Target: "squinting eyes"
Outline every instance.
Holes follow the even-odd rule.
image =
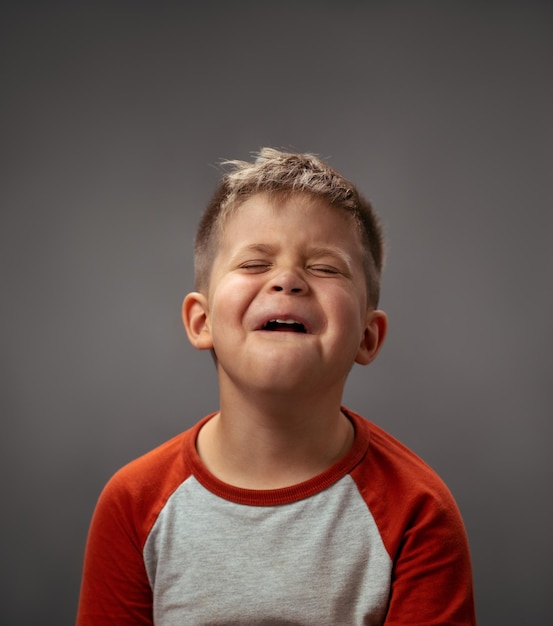
[[[312,272],[330,275],[342,273],[336,268],[331,266],[324,266],[318,265],[316,266],[311,266],[307,268],[308,270]]]
[[[255,272],[259,272],[264,271],[270,268],[271,264],[261,261],[251,261],[239,265],[240,269],[249,270]]]
[[[343,273],[339,268],[328,265],[316,264],[318,265],[309,265],[304,268],[306,271],[315,275],[324,276],[329,276],[338,275]],[[254,260],[256,261],[250,261],[243,263],[239,266],[239,269],[252,273],[261,273],[269,270],[274,266],[270,262]]]

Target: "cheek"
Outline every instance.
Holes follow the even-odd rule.
[[[250,285],[239,276],[231,280],[222,281],[213,293],[211,297],[211,311],[212,323],[217,326],[224,326],[241,319],[246,312],[255,294],[254,294]]]
[[[327,300],[327,305],[335,318],[343,324],[355,325],[363,323],[366,311],[363,300],[355,290],[347,289],[341,289],[328,295]]]

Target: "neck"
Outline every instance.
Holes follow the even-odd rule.
[[[239,487],[255,489],[269,489],[289,486],[309,479],[325,470],[346,454],[353,442],[353,426],[340,410],[341,393],[331,402],[328,396],[306,399],[283,397],[243,398],[221,393],[221,411],[201,429],[198,439],[198,451],[206,467],[219,479]]]

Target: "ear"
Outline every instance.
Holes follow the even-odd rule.
[[[183,302],[182,309],[182,319],[190,343],[196,348],[200,350],[212,349],[213,345],[209,321],[209,309],[207,299],[203,294],[196,292],[192,292],[187,294]]]
[[[372,309],[368,311],[366,324],[363,336],[354,362],[364,365],[371,363],[375,359],[381,348],[385,338],[388,326],[388,320],[386,315],[383,311]]]

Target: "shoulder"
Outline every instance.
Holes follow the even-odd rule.
[[[450,491],[438,474],[414,452],[380,427],[349,411],[357,428],[362,429],[369,438],[369,443],[365,457],[351,473],[359,491],[372,513],[390,551],[395,552],[405,533],[414,528],[457,534],[464,537],[464,528],[458,508]]]
[[[105,488],[117,491],[124,491],[137,496],[144,495],[144,491],[158,488],[160,482],[164,482],[186,471],[187,461],[187,451],[194,428],[181,433],[121,467],[110,479]]]
[[[420,491],[426,493],[434,491],[438,497],[440,493],[449,494],[448,489],[435,471],[415,453],[397,439],[378,426],[350,410],[346,411],[351,417],[357,430],[362,431],[362,435],[368,439],[367,452],[363,461],[357,468],[359,475],[355,477],[363,484],[368,481],[373,489],[386,486],[386,490],[399,489],[404,495],[408,493],[414,495]]]
[[[114,524],[127,525],[131,529],[138,545],[143,543],[157,517],[171,495],[192,473],[192,459],[197,432],[204,420],[194,427],[178,435],[122,467],[109,479],[99,497],[94,516],[95,520],[106,526]]]

